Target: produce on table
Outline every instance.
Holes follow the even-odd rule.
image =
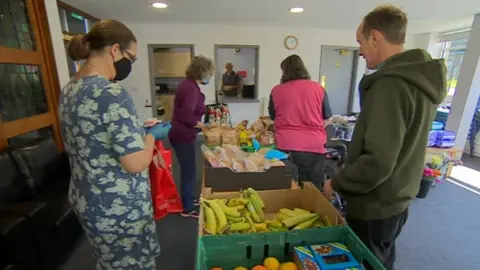
[[[319,227],[326,227],[333,226],[327,217],[318,215],[307,210],[298,208],[291,209],[283,208],[276,213],[276,219],[266,219],[266,215],[264,211],[265,203],[256,191],[250,187],[241,192],[239,197],[228,199],[202,199],[201,204],[204,214],[204,229],[206,233],[211,235],[220,234],[263,232],[279,232],[291,230],[298,230]]]
[[[264,266],[260,265],[256,265],[258,266],[255,266],[251,269],[254,270],[267,270]]]
[[[288,262],[286,263],[282,263],[280,266],[279,270],[298,270],[297,266],[293,263],[292,262]]]
[[[241,266],[237,266],[239,267],[234,268],[234,270],[249,270],[246,268]]]
[[[269,257],[264,260],[264,265],[267,270],[279,270],[280,265],[279,261],[275,258],[273,257]]]
[[[210,270],[225,270],[223,268],[219,267],[214,267],[210,268]]]

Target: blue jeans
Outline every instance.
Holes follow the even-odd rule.
[[[176,156],[180,165],[180,176],[181,192],[181,196],[183,207],[185,211],[192,211],[194,208],[194,187],[196,180],[196,163],[195,148],[195,144],[193,141],[192,143],[178,144],[172,145],[175,151]]]

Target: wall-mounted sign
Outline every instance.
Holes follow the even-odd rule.
[[[71,12],[71,17],[78,20],[83,21],[84,19],[84,17],[74,12]]]

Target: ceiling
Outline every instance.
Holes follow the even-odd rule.
[[[362,17],[375,6],[387,1],[369,0],[248,0],[163,0],[169,5],[167,9],[155,9],[148,4],[154,0],[62,0],[67,3],[99,18],[113,18],[132,23],[211,24],[221,24],[294,27],[345,30],[355,30]],[[447,0],[443,2],[436,0],[393,0],[388,2],[403,7],[410,17],[409,30],[413,33],[454,30],[471,26],[474,14],[480,12],[480,0]],[[296,6],[302,7],[306,10],[300,14],[291,14],[288,9]]]

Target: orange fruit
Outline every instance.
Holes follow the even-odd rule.
[[[264,267],[268,270],[279,270],[280,265],[279,261],[275,258],[271,257],[264,259]]]
[[[234,270],[248,270],[248,269],[242,266],[237,266],[239,267],[234,268]]]
[[[267,270],[264,266],[260,265],[256,265],[258,266],[255,266],[251,269],[254,270]]]
[[[298,270],[297,266],[293,263],[292,262],[288,262],[286,263],[282,263],[280,266],[279,270]]]
[[[219,267],[214,267],[210,268],[210,270],[225,270],[223,268]]]

